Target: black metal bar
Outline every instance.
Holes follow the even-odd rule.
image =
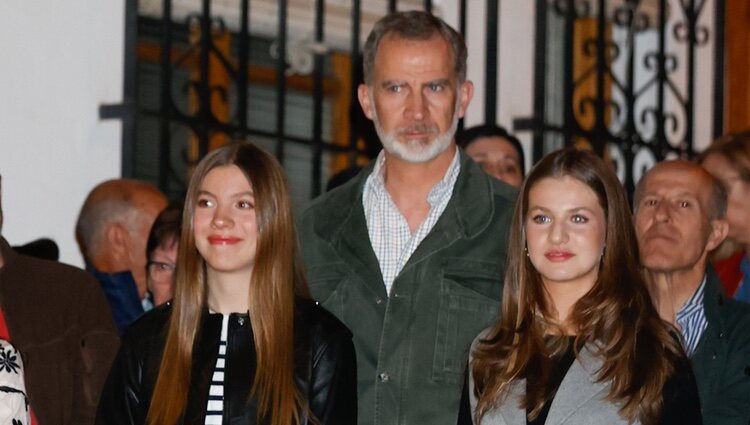
[[[248,100],[247,96],[248,90],[248,81],[249,49],[249,41],[250,37],[249,28],[249,0],[241,0],[240,8],[241,18],[240,30],[238,44],[238,60],[236,86],[237,94],[237,120],[239,128],[246,128],[248,120]]]
[[[313,164],[311,193],[314,198],[321,194],[322,172],[322,163],[323,141],[322,137],[323,103],[323,75],[324,57],[322,53],[316,53],[314,57],[313,90]],[[322,44],[324,41],[324,30],[325,4],[324,0],[316,0],[315,37],[315,41]]]
[[[276,157],[283,165],[285,152],[284,146],[285,138],[286,83],[286,47],[287,25],[287,0],[281,0],[277,2],[278,8],[278,55],[276,67],[276,89],[277,93],[276,112],[276,128],[277,134]]]
[[[432,11],[432,1],[430,0],[424,0],[424,10],[431,13]]]
[[[725,15],[725,0],[715,0],[715,5],[714,28],[715,33],[714,44],[714,67],[713,112],[712,134],[714,139],[720,137],[724,132],[724,96],[725,90],[724,81],[725,73]]]
[[[543,155],[544,132],[541,127],[545,120],[546,66],[547,24],[547,0],[536,0],[536,17],[534,67],[534,87],[533,118],[537,125],[533,133],[533,142],[531,147],[533,162],[535,163],[541,159]]]
[[[563,47],[563,79],[563,118],[565,131],[563,133],[566,145],[572,142],[572,134],[581,128],[574,113],[574,91],[575,87],[574,62],[574,54],[573,56],[576,15],[575,4],[575,0],[567,0],[565,12]],[[545,40],[545,47],[549,41]],[[542,119],[547,118],[543,116]]]
[[[695,127],[694,112],[695,80],[695,65],[696,31],[697,19],[694,0],[690,0],[688,3],[689,10],[685,12],[685,18],[687,22],[687,83],[687,93],[684,106],[685,114],[685,135],[684,140],[689,154],[693,155],[694,137],[694,125]]]
[[[396,11],[397,9],[397,0],[388,0],[388,13],[392,13]]]
[[[127,105],[123,102],[124,103],[112,104],[100,104],[98,109],[98,113],[99,119],[103,120],[112,119],[123,119],[129,112]]]
[[[360,43],[361,0],[353,0],[351,16],[352,28],[351,51],[351,83],[350,94],[349,123],[356,123],[356,117],[355,108],[359,108],[357,93],[360,75],[358,68],[361,62]],[[349,163],[352,165],[356,164],[357,155],[356,151],[357,145],[357,136],[353,124],[350,124],[349,140],[350,154]]]
[[[465,40],[466,39],[467,9],[467,0],[459,0],[459,16],[458,20],[459,28],[459,32]],[[458,131],[463,130],[464,126],[464,120],[465,119],[461,118],[458,123]]]
[[[667,7],[666,0],[660,0],[659,5],[659,14],[657,62],[657,102],[655,119],[656,127],[655,138],[657,150],[657,156],[663,156],[667,147],[664,117],[665,91],[666,69],[666,53],[665,49],[666,41],[666,19]]]
[[[196,133],[198,140],[198,148],[199,158],[203,158],[208,153],[210,140],[208,125],[213,117],[211,105],[210,80],[210,56],[212,41],[211,14],[211,0],[202,0],[202,13],[200,19],[200,36],[199,43],[200,47],[199,56],[199,71],[200,79],[197,84],[198,88],[198,115],[200,118],[199,125],[193,129]]]
[[[164,154],[169,152],[169,147],[171,143],[170,120],[172,109],[171,93],[172,81],[171,54],[172,20],[172,0],[163,0],[163,12],[161,50],[160,88],[159,141],[159,155],[158,186],[163,189],[166,189],[167,179],[167,172],[169,169],[169,157]]]
[[[492,124],[496,123],[497,115],[497,102],[498,58],[499,53],[498,48],[499,12],[499,0],[487,0],[486,27],[486,31],[485,94],[485,123]]]
[[[138,1],[125,1],[125,8],[124,66],[123,93],[123,105],[125,109],[121,115],[122,123],[121,164],[122,176],[126,178],[134,178],[135,162],[134,146],[135,142],[135,105],[137,94],[137,53],[138,31]]]
[[[628,52],[626,72],[626,89],[624,93],[628,107],[627,112],[625,128],[625,133],[636,136],[638,135],[635,124],[635,108],[631,106],[635,105],[635,32],[634,23],[636,19],[636,9],[634,6],[627,22],[628,32]]]
[[[636,140],[640,143],[640,138],[635,125],[635,69],[635,25],[637,8],[631,5],[630,13],[626,23],[628,32],[627,39],[628,46],[626,72],[626,77],[625,89],[623,94],[627,105],[626,120],[624,127],[624,134],[630,137],[631,144]],[[633,193],[636,182],[634,180],[632,173],[627,173],[626,179],[624,185],[628,194]],[[636,154],[635,149],[625,149],[623,145],[622,153],[627,164],[632,164]]]
[[[459,0],[459,31],[462,36],[466,39],[467,9],[467,0]]]
[[[598,16],[597,21],[597,34],[596,41],[597,47],[596,62],[597,60],[596,85],[595,116],[595,139],[590,141],[594,150],[598,155],[602,156],[606,145],[607,122],[605,114],[605,75],[607,71],[607,56],[605,51],[607,34],[606,0],[599,0]]]

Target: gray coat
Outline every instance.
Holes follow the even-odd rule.
[[[545,425],[577,425],[628,424],[618,413],[621,405],[605,400],[611,389],[610,382],[596,382],[596,376],[603,364],[600,358],[593,353],[594,345],[586,344],[575,359],[560,385],[550,407]],[[681,362],[675,362],[675,372],[665,384],[662,391],[665,400],[659,425],[701,425],[702,421],[697,386],[687,358],[683,358]],[[481,425],[527,425],[526,409],[518,406],[524,394],[526,385],[525,378],[511,384],[508,396],[498,407],[490,411],[482,418]],[[474,382],[469,372],[469,400],[472,413],[476,410],[477,400],[474,393]],[[474,341],[473,348],[480,338],[485,338],[487,331],[483,331]],[[637,420],[633,424],[641,424]]]
[[[612,387],[608,383],[595,383],[595,374],[602,365],[601,360],[593,355],[588,349],[584,348],[565,376],[552,403],[547,417],[546,424],[594,425],[609,424],[628,424],[618,414],[619,407],[604,399]],[[526,409],[519,407],[520,398],[524,395],[526,383],[524,378],[512,384],[508,397],[498,408],[487,413],[482,420],[481,425],[526,425]],[[470,373],[469,375],[469,390],[472,413],[476,408],[477,399],[474,394],[474,384]]]

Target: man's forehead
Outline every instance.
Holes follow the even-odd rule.
[[[450,44],[442,37],[437,32],[428,38],[406,38],[396,33],[389,33],[383,37],[377,49],[375,56],[375,63],[376,67],[385,60],[391,59],[392,53],[387,50],[394,49],[409,48],[418,50],[423,53],[433,55],[440,58],[441,61],[451,62],[453,53]],[[429,48],[423,47],[427,44],[432,44]]]
[[[666,164],[656,167],[645,176],[643,191],[644,194],[673,194],[692,195],[696,197],[700,197],[705,194],[710,188],[710,182],[697,166],[688,166],[681,164]]]
[[[395,42],[396,44],[409,43],[422,43],[431,42],[435,40],[441,40],[447,44],[448,42],[436,31],[426,37],[411,37],[405,36],[396,31],[390,31],[383,36],[379,44],[381,46],[385,44]]]

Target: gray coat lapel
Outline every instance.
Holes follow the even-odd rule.
[[[509,390],[508,397],[501,406],[498,412],[498,416],[499,422],[490,422],[494,425],[496,423],[499,425],[506,425],[526,424],[526,410],[520,407],[519,407],[521,399],[525,393],[526,380],[522,379],[513,384]]]
[[[584,348],[569,369],[560,386],[550,408],[545,425],[578,425],[582,424],[591,425],[627,423],[618,418],[617,407],[604,400],[610,388],[608,383],[595,383],[595,377],[603,363],[591,353],[588,348]],[[507,399],[496,409],[491,410],[483,419],[482,425],[526,425],[526,411],[519,406],[519,401],[525,392],[526,384],[525,379],[521,379],[510,387]],[[472,408],[476,409],[476,400],[472,392],[471,397]],[[470,378],[471,388],[473,388],[473,382]]]
[[[550,425],[562,424],[583,405],[592,398],[605,395],[608,385],[594,382],[594,377],[602,363],[592,356],[590,352],[584,349],[580,354],[580,360],[574,361],[559,388],[550,408],[545,424]],[[498,412],[501,420],[498,424],[518,425],[526,423],[526,410],[519,407],[519,401],[525,392],[526,383],[525,379],[517,382],[511,389],[508,395],[508,399],[503,403]]]
[[[583,405],[594,397],[605,397],[609,384],[595,382],[595,377],[602,365],[601,360],[593,356],[588,347],[584,347],[579,354],[578,359],[574,361],[562,382],[554,398],[545,425],[555,425],[563,423]]]

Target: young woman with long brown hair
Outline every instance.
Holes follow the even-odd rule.
[[[483,425],[568,424],[701,424],[697,390],[689,363],[670,327],[660,319],[652,304],[638,265],[639,256],[626,195],[612,169],[593,153],[574,149],[565,149],[546,156],[531,171],[519,194],[510,235],[501,317],[496,324],[478,336],[472,348],[469,376],[469,396],[474,423]]]
[[[351,425],[356,423],[356,372],[355,355],[350,332],[333,316],[309,299],[305,279],[301,269],[289,195],[283,169],[271,155],[249,143],[237,143],[213,151],[200,162],[191,179],[186,198],[177,263],[175,296],[173,301],[146,314],[128,329],[102,395],[97,416],[97,424],[162,425],[185,424],[257,424],[280,425],[331,424]]]

